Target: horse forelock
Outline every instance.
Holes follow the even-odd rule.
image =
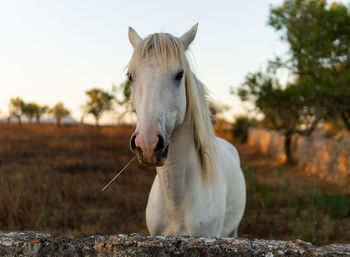
[[[130,61],[128,66],[128,70],[132,73],[141,62],[146,62],[151,55],[155,57],[159,63],[160,63],[165,74],[169,67],[175,65],[179,60],[181,65],[183,65],[185,54],[182,45],[181,41],[177,38],[167,33],[155,33],[150,35],[143,40],[141,42],[134,51],[133,55]]]
[[[129,63],[128,68],[130,75],[134,72],[137,66],[142,62],[147,62],[147,60],[151,55],[155,57],[162,67],[164,74],[167,74],[168,68],[178,63],[181,65],[185,75],[187,102],[186,118],[193,123],[195,144],[201,161],[202,169],[202,176],[205,182],[216,178],[216,156],[215,145],[216,139],[210,116],[210,111],[208,106],[207,91],[205,87],[194,75],[184,49],[180,40],[168,33],[155,33],[146,38],[137,46]]]

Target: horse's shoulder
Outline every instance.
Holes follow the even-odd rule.
[[[221,147],[221,150],[225,150],[234,155],[237,155],[238,157],[238,152],[236,148],[235,148],[233,144],[232,144],[226,140],[222,138],[218,137],[217,138],[217,142],[219,150]]]

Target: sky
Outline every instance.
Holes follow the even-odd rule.
[[[52,106],[61,100],[72,112],[73,117],[79,120],[81,116],[81,107],[86,100],[85,91],[95,86],[109,91],[113,84],[119,85],[125,78],[125,68],[131,57],[132,49],[127,36],[128,26],[132,26],[142,38],[154,32],[169,32],[176,36],[180,36],[199,21],[199,26],[196,37],[190,48],[192,61],[195,65],[195,71],[200,80],[207,86],[214,101],[228,105],[232,108],[225,116],[229,118],[245,111],[242,104],[229,93],[230,86],[237,86],[242,83],[246,74],[265,68],[267,60],[287,52],[287,45],[279,40],[279,34],[267,25],[270,6],[279,6],[283,0],[251,0],[247,1],[227,0],[218,1],[200,0],[185,0],[169,1],[165,0],[145,1],[130,0],[126,1],[98,0],[0,0],[0,116],[6,115],[9,99],[18,96],[28,102],[32,101]],[[110,116],[104,118],[105,123],[113,121]]]

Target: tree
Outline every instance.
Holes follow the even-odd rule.
[[[350,12],[344,5],[333,3],[330,7],[325,0],[285,0],[281,6],[271,9],[269,20],[271,26],[281,33],[281,39],[287,42],[289,47],[287,58],[278,57],[274,60],[269,62],[269,70],[265,73],[253,73],[247,75],[245,81],[238,90],[238,94],[242,100],[253,102],[258,110],[265,115],[265,123],[276,129],[283,129],[285,134],[285,147],[287,159],[291,159],[290,152],[291,136],[296,133],[310,135],[320,120],[335,117],[342,119],[347,128],[350,129],[350,43]],[[295,77],[294,81],[289,82],[284,88],[272,74],[281,68],[289,70]]]
[[[48,105],[47,107],[46,105],[42,106],[38,105],[35,112],[35,117],[38,124],[40,123],[41,116],[49,111]]]
[[[30,123],[32,123],[32,120],[38,110],[39,107],[38,104],[34,103],[35,102],[31,102],[29,103],[24,103],[23,106],[23,114],[26,115]]]
[[[12,98],[10,99],[9,108],[9,118],[13,117],[17,118],[19,124],[21,124],[21,116],[23,113],[24,102],[21,98],[17,97],[16,98]]]
[[[314,104],[316,119],[337,117],[342,120],[346,127],[350,130],[350,78],[349,74],[350,68],[350,13],[348,8],[344,5],[333,2],[330,6],[323,0],[285,0],[281,6],[271,9],[269,20],[270,25],[282,34],[281,39],[287,42],[289,46],[289,54],[287,59],[283,60],[279,57],[270,63],[272,69],[286,68],[296,75],[301,85],[312,85],[315,97]],[[326,111],[321,110],[326,106]]]
[[[84,93],[88,96],[88,100],[84,108],[86,113],[88,114],[92,114],[94,117],[96,126],[98,126],[99,122],[99,120],[104,112],[112,109],[114,96],[108,92],[105,91],[101,89],[95,88],[92,89],[87,91]]]
[[[58,102],[53,108],[52,106],[51,112],[55,117],[57,122],[57,126],[60,126],[61,122],[61,119],[66,116],[69,115],[70,111],[67,109],[66,108],[62,102]]]
[[[236,92],[242,101],[249,101],[253,103],[258,111],[264,114],[264,123],[269,124],[272,128],[284,131],[285,139],[285,149],[287,161],[292,161],[291,150],[291,137],[296,133],[308,135],[314,130],[316,124],[315,119],[314,109],[309,101],[313,98],[311,91],[297,83],[294,84],[290,83],[284,89],[277,79],[270,74],[258,72],[256,73],[251,73],[246,76],[244,83],[240,86]]]

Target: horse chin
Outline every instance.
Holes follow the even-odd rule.
[[[152,167],[152,168],[156,167],[160,167],[164,165],[166,158],[162,158],[158,163],[152,163],[144,162],[140,162],[141,164],[147,167]]]

